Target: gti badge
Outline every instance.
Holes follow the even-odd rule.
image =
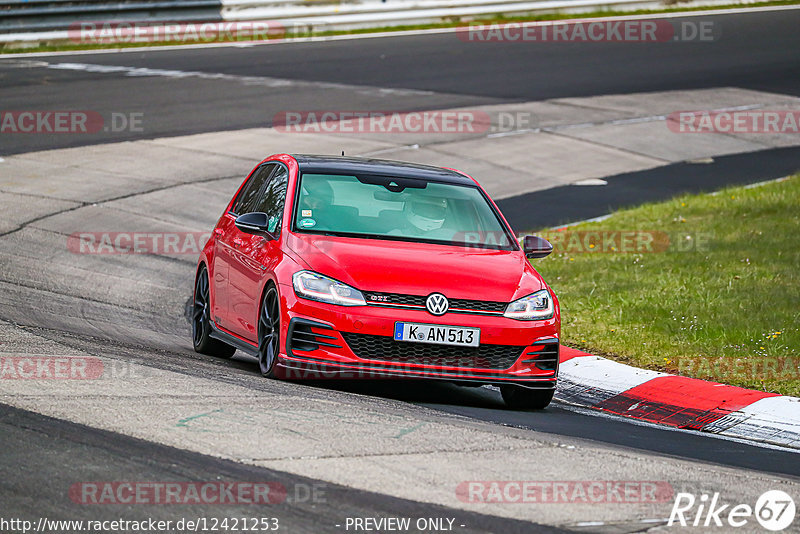
[[[444,315],[449,310],[449,301],[442,293],[433,293],[427,297],[426,304],[427,310],[432,314],[438,316]]]

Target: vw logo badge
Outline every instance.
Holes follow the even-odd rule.
[[[433,293],[427,297],[426,304],[427,310],[432,314],[438,316],[444,315],[449,310],[449,301],[442,293]]]

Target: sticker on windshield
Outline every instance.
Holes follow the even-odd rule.
[[[301,216],[305,218],[313,217],[312,216],[312,210],[308,209],[309,210],[302,210],[301,212]]]
[[[309,218],[304,218],[299,221],[298,225],[302,228],[311,228],[315,226],[317,222],[313,219]]]

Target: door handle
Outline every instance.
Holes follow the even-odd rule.
[[[232,240],[233,244],[237,247],[238,247],[244,244],[244,241],[240,238],[237,237]]]
[[[217,236],[223,236],[224,234],[224,230],[220,228],[216,228],[215,230],[214,228],[214,234]]]

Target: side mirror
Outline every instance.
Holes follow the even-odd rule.
[[[547,256],[552,252],[553,248],[552,244],[545,239],[537,236],[525,236],[523,244],[523,249],[527,258],[542,258]]]
[[[273,236],[271,235],[274,230],[271,226],[277,226],[271,223],[267,214],[262,212],[252,212],[238,216],[235,221],[235,226],[242,232],[250,234],[265,234],[272,239]]]

